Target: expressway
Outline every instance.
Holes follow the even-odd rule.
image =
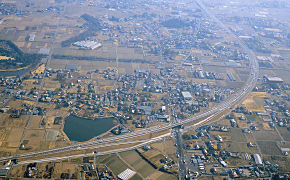
[[[17,164],[13,165],[15,166],[27,164],[32,163],[39,163],[46,162],[59,161],[72,158],[86,157],[98,155],[98,156],[110,154],[127,151],[133,150],[158,141],[160,141],[164,140],[162,139],[171,135],[170,133],[167,133],[162,135],[145,141],[143,140],[140,144],[126,148],[109,150],[95,153],[94,152],[81,154],[66,156],[56,157],[44,158],[36,160],[32,160],[22,161]],[[137,142],[139,141],[133,141],[131,142],[127,142],[128,144]],[[120,143],[115,143],[118,144]],[[140,140],[139,142],[141,142]]]
[[[221,27],[230,35],[236,39],[239,44],[247,54],[249,58],[251,65],[251,74],[243,88],[238,92],[224,102],[223,104],[214,107],[209,111],[213,111],[212,115],[201,122],[199,123],[205,123],[210,120],[214,117],[221,113],[228,108],[243,101],[251,92],[251,91],[256,84],[258,79],[259,73],[259,67],[258,62],[254,53],[247,47],[245,43],[231,32],[223,23],[207,10],[203,3],[199,0],[195,0],[196,4],[213,20]],[[179,148],[177,148],[177,153],[179,153],[180,157],[178,163],[179,161],[179,166],[180,170],[179,179],[184,179],[184,175],[187,173],[186,170],[186,166],[182,160],[183,157],[184,159],[183,146],[179,143],[183,141],[181,140],[183,139],[179,139],[180,134],[178,129],[178,132],[176,132],[177,136],[178,144]],[[215,112],[214,111],[219,109],[219,111]]]
[[[90,147],[92,148],[98,145],[107,143],[109,144],[111,143],[129,139],[144,135],[157,133],[166,131],[180,125],[185,125],[209,116],[219,114],[228,109],[234,105],[241,102],[245,98],[249,95],[256,84],[259,74],[259,68],[258,63],[256,57],[252,51],[246,46],[246,44],[237,37],[214,16],[208,12],[203,4],[200,0],[196,0],[196,3],[215,21],[224,29],[227,33],[236,38],[237,41],[243,49],[248,56],[251,66],[251,73],[247,81],[243,87],[229,98],[217,105],[208,109],[207,111],[200,113],[182,121],[162,126],[156,126],[132,132],[122,135],[100,139],[94,141],[86,142],[80,144],[67,146],[48,150],[30,153],[22,154],[18,154],[14,156],[0,158],[0,161],[4,161],[12,159],[24,158],[35,157],[45,155],[58,153],[68,151],[77,150]],[[198,122],[193,126],[195,127],[205,122],[211,120],[207,118],[207,119]],[[149,140],[148,142],[154,142]]]

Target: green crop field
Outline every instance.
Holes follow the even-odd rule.
[[[144,177],[147,177],[156,172],[156,169],[155,169],[149,164],[144,160],[142,158],[137,152],[133,151],[130,151],[126,152],[120,153],[121,157],[128,163],[138,172]]]
[[[113,172],[116,176],[128,168],[128,166],[121,160],[115,155],[114,154],[110,161],[109,160],[106,164]]]

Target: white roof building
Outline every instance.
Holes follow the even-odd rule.
[[[253,155],[254,157],[255,163],[258,165],[262,165],[263,164],[261,158],[259,154],[255,154]]]
[[[29,41],[34,41],[36,35],[32,34],[29,36],[28,42]]]
[[[84,49],[92,50],[102,46],[102,44],[98,42],[92,41],[80,41],[73,43],[73,45],[81,48]]]
[[[279,77],[267,77],[268,82],[281,83],[283,83],[283,79]]]
[[[191,94],[189,93],[191,92],[186,91],[182,91],[184,92],[181,92],[184,99],[185,100],[192,100],[193,98]]]
[[[229,165],[224,161],[220,161],[220,162],[223,167],[227,167]]]
[[[127,180],[131,178],[132,176],[136,174],[136,172],[131,170],[132,169],[127,168],[127,169],[118,175],[118,179],[119,178],[123,180]]]

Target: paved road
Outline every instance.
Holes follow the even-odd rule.
[[[176,153],[178,156],[179,175],[179,179],[184,180],[187,173],[186,166],[187,168],[186,163],[186,159],[185,154],[183,149],[182,134],[181,129],[175,129],[174,132],[175,137],[176,141]]]
[[[222,112],[226,109],[229,108],[237,102],[240,102],[246,98],[256,84],[258,79],[259,71],[259,66],[254,53],[247,47],[245,43],[231,32],[223,23],[207,10],[201,0],[196,0],[197,5],[213,20],[220,25],[220,27],[224,29],[227,33],[236,39],[239,44],[244,50],[247,54],[249,58],[251,65],[251,74],[243,89],[227,100],[222,104],[223,105],[213,107],[208,113],[209,114],[208,115],[212,114],[211,117],[207,118],[208,120],[203,121],[203,123],[207,122],[217,115]],[[176,132],[177,136],[177,140],[178,144],[177,153],[179,153],[180,158],[179,159],[180,176],[179,177],[180,179],[184,179],[186,174],[186,165],[183,159],[185,159],[184,154],[181,136],[180,131]],[[217,112],[213,111],[217,110]]]
[[[66,8],[65,6],[64,8],[60,15],[59,22],[58,20],[57,28],[53,37],[52,46],[50,50],[49,56],[47,58],[45,66],[47,68],[52,58],[52,55],[54,48],[57,35],[60,25],[61,20]],[[18,154],[20,150],[20,148],[23,142],[28,129],[30,125],[31,121],[33,117],[33,113],[31,113],[29,120],[25,128],[21,138],[20,144],[15,154],[12,158],[15,156],[17,157]],[[37,107],[39,101],[38,100],[40,99],[42,90],[44,86],[44,83],[46,70],[45,68],[43,75],[42,82],[41,80],[40,88],[39,88],[37,97],[36,102],[32,111],[32,112],[36,111],[36,107]],[[8,179],[12,168],[12,166],[8,172],[7,171],[7,176],[6,178]]]
[[[156,137],[134,146],[126,148],[118,149],[111,150],[99,152],[97,153],[98,156],[110,154],[127,151],[133,150],[137,148],[143,147],[143,146],[151,144],[155,142],[162,141],[164,140],[162,139],[172,134],[168,133],[157,137]],[[67,159],[83,157],[95,156],[96,154],[95,154],[93,152],[89,153],[82,154],[67,156],[57,157],[45,158],[36,160],[32,160],[22,161],[17,164],[13,165],[15,166],[27,164],[32,163],[53,162],[51,161],[61,161],[65,159]]]

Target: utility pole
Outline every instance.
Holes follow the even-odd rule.
[[[93,163],[95,169],[96,167],[96,155],[94,153],[94,158]]]

